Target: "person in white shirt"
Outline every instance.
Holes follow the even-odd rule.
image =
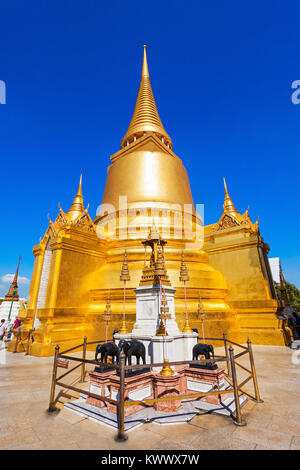
[[[3,319],[1,320],[0,329],[0,340],[2,340],[5,332],[5,319]]]
[[[7,320],[4,324],[4,336],[8,339],[6,340],[10,340],[12,332],[11,334],[11,332],[12,324],[10,320]]]

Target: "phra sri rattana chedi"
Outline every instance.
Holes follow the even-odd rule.
[[[186,297],[189,325],[201,332],[203,323],[207,337],[221,337],[224,331],[231,340],[241,343],[250,338],[253,343],[280,345],[285,344],[276,311],[278,304],[267,257],[269,247],[262,239],[257,222],[253,224],[247,211],[243,214],[239,213],[232,201],[225,183],[225,199],[222,213],[220,200],[220,219],[214,224],[203,227],[202,219],[195,210],[187,173],[181,159],[174,153],[172,140],[165,130],[158,113],[150,82],[145,45],[141,80],[133,115],[127,131],[121,142],[121,149],[111,156],[100,210],[93,221],[84,205],[81,182],[70,209],[66,213],[61,207],[55,221],[49,220],[49,227],[38,245],[33,248],[35,260],[27,308],[18,312],[26,330],[35,327],[34,340],[30,346],[30,353],[39,356],[53,355],[56,343],[65,349],[81,343],[84,336],[90,341],[104,339],[106,324],[102,317],[109,294],[112,313],[108,335],[122,326],[123,316],[124,285],[120,278],[125,249],[130,269],[130,279],[126,283],[126,326],[130,332],[136,321],[136,296],[134,291],[139,284],[145,262],[145,250],[141,241],[146,240],[153,224],[167,242],[164,251],[171,286],[175,289],[175,314],[179,329],[183,331],[186,321]],[[179,280],[182,250],[190,279],[184,283]],[[199,315],[199,297],[203,314]]]

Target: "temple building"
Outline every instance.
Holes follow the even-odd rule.
[[[179,280],[182,252],[190,276],[185,285],[190,326],[201,331],[203,319],[206,337],[222,337],[224,331],[231,340],[241,343],[250,338],[252,342],[260,344],[285,345],[277,313],[278,304],[267,256],[269,248],[260,235],[258,222],[252,223],[248,211],[241,215],[231,200],[225,181],[225,199],[219,222],[205,227],[200,215],[196,212],[186,170],[181,160],[173,151],[173,144],[160,119],[151,87],[145,45],[144,48],[142,75],[133,115],[127,131],[121,141],[120,150],[111,156],[100,210],[93,221],[83,203],[82,178],[70,209],[65,212],[61,207],[56,219],[49,222],[49,227],[38,245],[33,248],[35,259],[27,308],[18,312],[26,329],[35,328],[34,341],[30,347],[30,354],[41,356],[52,355],[56,344],[63,350],[81,343],[84,336],[90,341],[105,339],[105,323],[102,318],[109,294],[112,316],[109,325],[109,336],[122,325],[123,303],[123,285],[120,278],[125,249],[130,270],[130,279],[126,283],[126,323],[131,330],[136,320],[136,299],[134,290],[139,285],[145,264],[147,248],[141,242],[146,239],[153,224],[167,242],[164,252],[169,281],[175,290],[175,310],[178,327],[183,330],[185,322],[185,297],[183,283]],[[199,315],[199,297],[203,314]]]
[[[20,262],[21,257],[19,257],[17,268],[14,276],[9,288],[8,292],[0,305],[0,319],[5,319],[5,320],[9,319],[13,321],[17,318],[19,310],[21,307],[21,301],[23,301],[26,299],[20,299],[18,291],[18,277]]]

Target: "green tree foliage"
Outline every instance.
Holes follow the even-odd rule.
[[[296,312],[299,316],[300,312],[300,291],[294,284],[287,282],[286,283],[286,287],[288,299],[292,306],[295,313]],[[281,300],[281,296],[280,285],[279,283],[274,282],[277,294],[279,300]]]

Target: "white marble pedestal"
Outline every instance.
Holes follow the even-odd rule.
[[[114,335],[115,340],[117,345],[121,339],[129,341],[135,339],[141,341],[145,345],[146,351],[146,363],[156,363],[163,362],[165,355],[164,336],[155,336],[159,325],[159,316],[161,302],[160,295],[160,286],[142,286],[135,289],[136,297],[136,322],[131,333],[124,335],[118,334]],[[182,333],[179,329],[175,318],[174,297],[175,289],[169,286],[163,286],[171,315],[171,319],[166,320],[166,329],[168,334],[165,338],[167,350],[167,357],[170,361],[175,361],[192,360],[192,351],[193,347],[197,342],[197,333]]]

